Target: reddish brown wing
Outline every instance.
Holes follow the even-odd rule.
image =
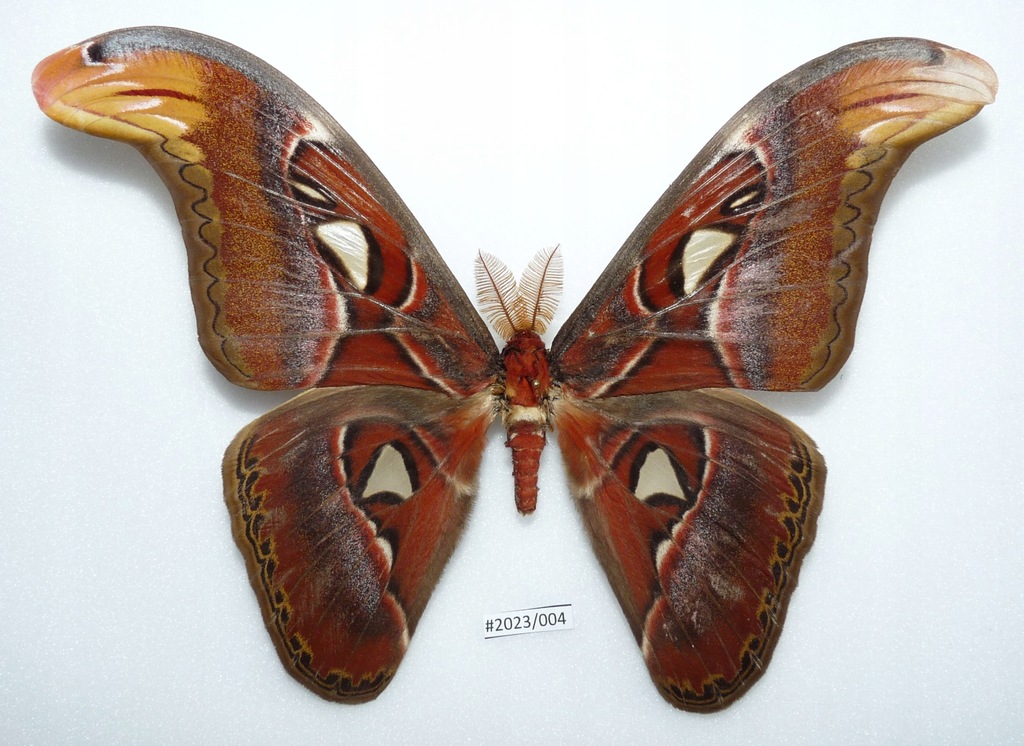
[[[835,375],[852,350],[855,322],[864,288],[869,241],[882,197],[900,165],[918,144],[974,116],[995,95],[996,78],[988,64],[966,53],[917,39],[886,39],[847,46],[803,66],[763,91],[718,133],[646,216],[552,343],[552,356],[566,387],[578,396],[605,396],[708,387],[790,390],[819,388]]]
[[[487,393],[459,400],[438,393],[399,387],[371,386],[306,392],[254,422],[239,434],[226,453],[224,464],[225,493],[235,532],[268,627],[287,668],[300,681],[328,699],[357,702],[375,697],[392,678],[434,585],[455,544],[471,502],[486,429],[493,414]]]
[[[709,710],[726,706],[760,675],[772,652],[804,552],[810,547],[824,487],[825,465],[811,440],[790,422],[737,393],[700,391],[590,400],[563,399],[557,406],[556,427],[573,490],[597,551],[638,640],[653,680],[670,703],[686,709]]]
[[[293,83],[261,60],[221,41],[177,29],[139,28],[107,33],[52,56],[37,65],[32,83],[41,109],[60,123],[93,134],[127,142],[138,148],[162,176],[175,201],[189,255],[191,283],[201,345],[227,379],[248,387],[270,389],[374,383],[396,384],[466,394],[483,389],[495,374],[497,353],[489,332],[411,214],[359,147],[323,109]]]

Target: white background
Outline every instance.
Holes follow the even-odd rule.
[[[776,3],[589,2],[445,3],[248,2],[228,12],[205,0],[76,2],[23,3],[0,28],[0,85],[5,120],[0,145],[0,601],[5,633],[0,652],[0,742],[367,742],[672,742],[1009,742],[1024,734],[1024,511],[1021,486],[1022,350],[1021,144],[1024,109],[1020,4],[955,0]],[[923,35],[986,57],[1002,78],[999,100],[975,121],[919,149],[890,190],[878,227],[856,351],[840,376],[819,394],[758,396],[815,437],[830,466],[824,513],[770,669],[750,693],[722,714],[680,713],[660,699],[575,514],[555,446],[545,454],[539,511],[527,520],[513,510],[509,456],[496,429],[487,448],[475,512],[392,685],[373,703],[350,707],[322,701],[284,673],[265,630],[221,501],[219,459],[236,430],[287,397],[242,391],[221,380],[197,346],[178,225],[160,181],[133,149],[63,129],[38,113],[28,83],[35,62],[52,52],[105,30],[137,24],[181,25],[229,40],[274,64],[313,94],[363,146],[417,215],[462,283],[472,287],[472,254],[483,247],[520,269],[538,248],[560,243],[568,265],[563,320],[647,208],[721,124],[763,86],[796,66],[845,42],[885,35]],[[489,612],[562,602],[576,605],[575,631],[483,641],[480,621]]]

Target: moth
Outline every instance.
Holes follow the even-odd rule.
[[[255,389],[308,389],[242,429],[223,457],[225,497],[265,622],[288,672],[322,697],[351,703],[372,699],[390,682],[468,515],[488,427],[500,417],[512,455],[516,505],[525,514],[536,507],[538,462],[549,433],[556,433],[577,506],[659,691],[674,706],[703,712],[727,706],[762,674],[774,647],[821,505],[826,473],[823,458],[805,432],[734,389],[817,390],[835,376],[851,352],[872,230],[884,192],[915,146],[973,117],[996,95],[997,77],[985,62],[964,52],[917,38],[882,39],[852,44],[808,63],[766,88],[725,125],[652,207],[547,348],[540,337],[554,312],[562,271],[558,251],[541,251],[519,284],[501,262],[481,253],[476,270],[482,309],[505,343],[502,350],[411,213],[352,138],[299,87],[258,58],[219,40],[172,28],[133,28],[100,35],[41,61],[33,74],[34,93],[43,111],[61,124],[136,146],[161,175],[173,197],[185,241],[200,344],[227,380]]]

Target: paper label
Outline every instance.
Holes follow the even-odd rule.
[[[571,604],[558,604],[554,605],[503,612],[486,616],[484,622],[484,638],[488,639],[506,636],[570,629],[574,628],[573,608]]]

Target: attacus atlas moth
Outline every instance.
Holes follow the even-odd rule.
[[[209,359],[229,381],[254,389],[309,389],[242,429],[222,462],[225,497],[267,627],[290,674],[325,698],[353,703],[373,698],[389,684],[467,517],[488,427],[499,416],[509,434],[517,508],[527,514],[536,506],[538,461],[548,433],[556,432],[576,503],[660,693],[675,706],[703,712],[727,706],[761,675],[773,650],[822,502],[826,464],[802,430],[733,389],[816,390],[832,379],[851,353],[872,230],[884,192],[915,146],[971,118],[993,100],[998,82],[990,66],[969,54],[928,41],[898,37],[851,44],[804,65],[765,89],[727,123],[659,199],[546,349],[540,336],[553,316],[563,273],[558,250],[541,251],[518,283],[500,261],[481,253],[477,265],[479,304],[506,345],[501,349],[408,209],[352,138],[300,88],[261,60],[222,41],[172,28],[133,28],[105,34],[48,57],[35,70],[32,86],[42,111],[63,125],[135,145],[162,176],[174,200],[186,245],[200,342]]]

